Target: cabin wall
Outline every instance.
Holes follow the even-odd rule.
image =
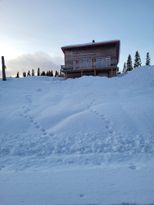
[[[65,66],[72,67],[74,71],[75,70],[83,68],[100,68],[112,66],[117,66],[118,61],[117,58],[117,50],[116,46],[110,46],[101,48],[103,47],[82,48],[78,48],[70,50],[66,50],[65,53]]]

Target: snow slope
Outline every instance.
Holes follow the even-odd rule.
[[[136,69],[136,70],[123,77],[122,76],[110,79],[99,77],[84,77],[77,79],[70,79],[66,80],[44,77],[32,77],[21,79],[10,79],[6,82],[0,82],[0,128],[1,132],[0,137],[0,153],[2,157],[0,159],[0,169],[9,168],[21,169],[27,167],[44,165],[51,166],[66,164],[76,165],[81,164],[100,164],[110,161],[123,160],[145,154],[151,155],[154,151],[154,71],[153,67]]]
[[[31,77],[16,79],[10,78],[7,82],[0,81],[0,178],[3,182],[2,187],[0,184],[0,198],[3,197],[3,204],[51,204],[51,199],[55,198],[54,204],[61,203],[67,204],[78,203],[82,204],[91,203],[102,204],[106,203],[110,204],[123,202],[154,203],[154,185],[154,168],[153,164],[154,160],[154,66],[150,67],[141,67],[131,72],[126,75],[113,78],[87,76],[76,79],[69,79],[65,80],[56,78],[44,77]],[[45,195],[49,201],[44,202],[38,199],[36,201],[31,195],[30,202],[26,201],[25,194],[29,185],[30,180],[34,178],[34,184],[38,184],[39,190],[33,189],[33,196],[37,193],[42,193],[41,187],[42,181],[38,182],[38,177],[44,175],[42,172],[47,172],[50,180],[55,182],[49,186],[47,182],[44,185],[51,189],[58,181],[59,171],[57,174],[54,181],[49,173],[61,169],[60,178],[65,177],[62,187],[61,192],[56,191],[52,193],[53,198]],[[88,189],[88,183],[84,187],[89,190],[86,200],[80,192],[83,186],[82,182],[86,172],[90,176],[85,179],[94,188]],[[74,183],[79,183],[78,187],[74,191],[70,192],[71,185],[67,186],[70,175],[73,179],[77,172],[81,174]],[[104,180],[108,178],[104,185],[113,183],[115,187],[109,186],[105,192],[99,192],[99,189],[103,188],[103,184],[97,187],[99,180]],[[15,189],[18,179],[21,183],[21,179],[26,183],[22,195],[19,189]],[[15,191],[14,196],[20,195],[20,201],[17,196],[13,199],[9,194],[7,198],[10,183]],[[76,190],[78,198],[73,197],[69,200],[66,196],[69,192],[73,195]],[[93,199],[88,198],[93,192],[97,192]],[[107,196],[111,195],[110,191],[114,192],[112,200]],[[119,178],[122,178],[123,184],[119,184]],[[34,172],[37,172],[37,177],[33,178]],[[20,170],[19,175],[9,173],[15,173]],[[12,176],[12,181],[6,176]],[[60,202],[60,192],[63,196]],[[102,198],[104,193],[107,198]],[[93,177],[97,180],[93,183]],[[129,177],[126,180],[124,175]],[[140,185],[144,187],[138,189]],[[33,173],[25,175],[28,172]],[[123,192],[125,186],[125,195]],[[68,192],[65,196],[65,191]]]

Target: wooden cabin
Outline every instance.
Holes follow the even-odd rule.
[[[115,41],[99,42],[92,41],[91,43],[75,45],[66,46],[61,48],[64,54],[64,59],[65,65],[61,66],[61,71],[65,76],[67,78],[71,77],[72,78],[76,77],[80,77],[84,75],[95,75],[106,76],[111,77],[116,75],[118,71],[118,67],[117,67],[119,60],[120,41],[119,40],[113,40]]]

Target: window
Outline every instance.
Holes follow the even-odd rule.
[[[106,66],[107,67],[111,66],[111,57],[110,56],[105,58]]]

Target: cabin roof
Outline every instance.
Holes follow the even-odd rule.
[[[86,48],[95,47],[106,46],[113,45],[117,45],[118,49],[120,46],[120,40],[111,40],[113,41],[98,42],[92,42],[83,44],[69,45],[62,47],[61,48],[64,53],[67,49],[68,50],[79,48]]]

